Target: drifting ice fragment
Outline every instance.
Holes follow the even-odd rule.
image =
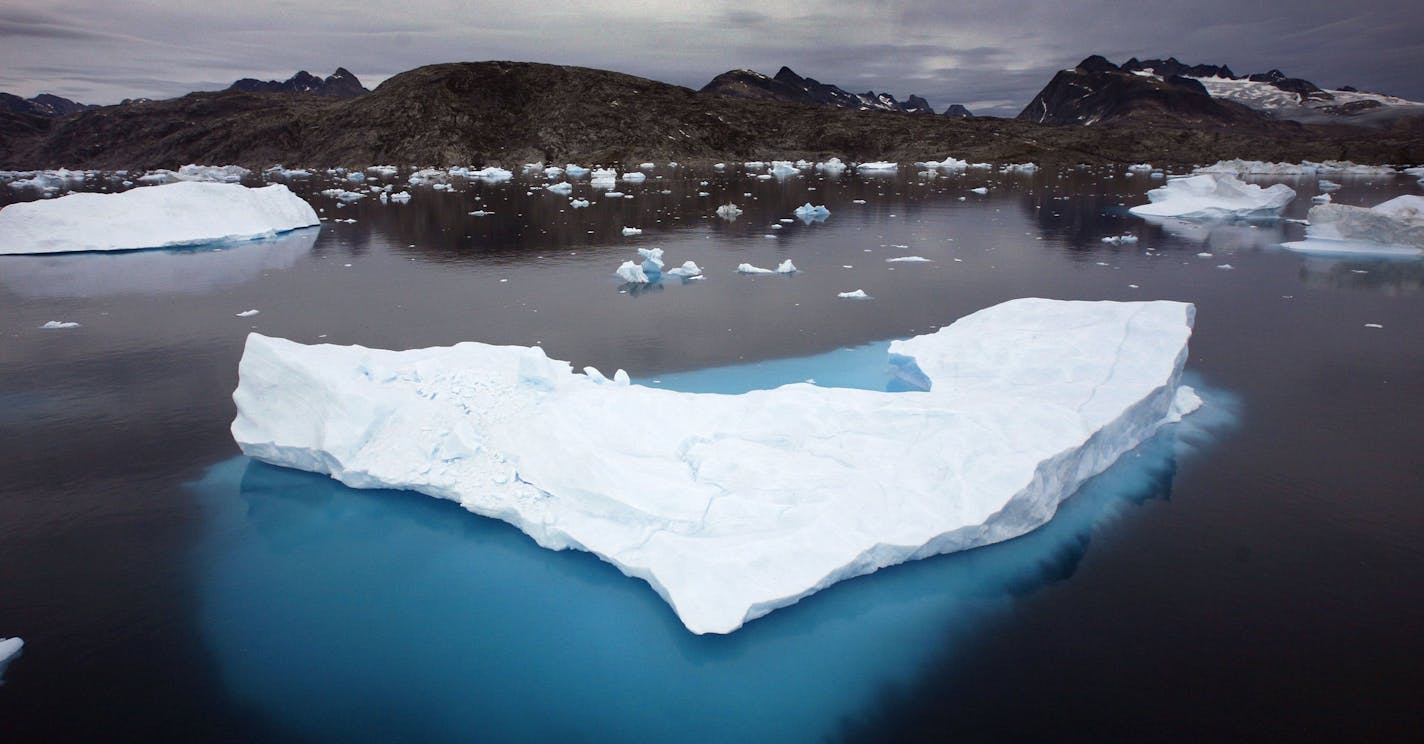
[[[249,317],[257,315],[260,311],[254,308],[255,309],[250,309],[236,313],[236,317],[244,318]]]
[[[40,328],[43,329],[64,329],[80,327],[80,323],[69,321],[52,321],[54,320],[45,322]]]
[[[790,259],[787,259],[780,263],[776,269],[767,269],[755,266],[749,263],[741,263],[737,268],[738,273],[767,275],[774,274],[780,274],[789,275],[798,271]]]
[[[886,262],[894,263],[901,262],[931,262],[931,259],[919,256],[904,256],[902,257],[895,257],[886,259]]]
[[[1424,196],[1403,195],[1369,208],[1335,204],[1322,204],[1312,207],[1309,213],[1305,240],[1283,243],[1284,247],[1295,251],[1333,253],[1358,253],[1407,256],[1424,255]]]
[[[614,273],[626,283],[649,283],[649,279],[642,267],[630,261],[625,261]]]
[[[982,195],[986,195],[989,193],[989,189],[986,187],[977,187],[969,190],[972,191],[970,192]]]
[[[816,164],[816,169],[821,172],[831,176],[840,175],[847,167],[839,158],[833,157],[825,161]]]
[[[590,201],[583,199],[572,199],[570,202],[570,208],[584,208],[590,206]]]
[[[561,182],[559,183],[545,186],[545,189],[551,192],[567,195],[572,191],[573,187],[571,183],[565,182]]]
[[[238,184],[182,182],[168,185],[140,188],[120,193],[76,193],[49,200],[14,204],[0,209],[0,254],[49,253],[80,251],[107,251],[190,245],[229,240],[245,240],[271,237],[278,233],[320,224],[319,218],[310,205],[280,184],[250,189]]]
[[[851,291],[838,293],[838,298],[853,299],[871,299],[869,295],[862,290],[858,289]]]
[[[0,636],[0,676],[2,676],[8,663],[18,655],[24,646],[24,642],[21,638],[17,637],[4,638]],[[3,680],[0,680],[0,684],[3,684]]]
[[[863,173],[886,173],[898,170],[898,163],[886,161],[873,161],[875,162],[862,163],[857,166],[857,171]]]
[[[1246,183],[1233,175],[1217,173],[1168,180],[1165,185],[1147,192],[1150,204],[1132,207],[1129,211],[1134,215],[1146,217],[1175,217],[1181,219],[1209,220],[1239,218],[1244,219],[1278,218],[1282,210],[1294,199],[1296,192],[1285,184],[1275,184],[1268,188]]]
[[[683,278],[697,277],[703,274],[703,270],[693,261],[690,260],[685,262],[682,266],[669,269],[666,273],[671,276]]]
[[[716,213],[718,217],[731,221],[735,220],[743,211],[736,204],[728,203],[717,208]]]
[[[308,346],[251,333],[240,364],[233,436],[245,454],[268,463],[329,474],[354,488],[407,488],[455,501],[473,512],[509,521],[545,548],[587,550],[654,588],[693,633],[725,633],[840,581],[902,562],[1011,539],[1044,524],[1079,486],[1200,402],[1180,381],[1194,314],[1191,305],[1168,302],[1069,302],[1025,298],[982,310],[932,334],[891,343],[891,361],[923,390],[891,393],[796,384],[738,395],[690,394],[640,386],[602,384],[538,349],[471,344],[398,352],[326,345]]]
[[[797,208],[793,213],[805,223],[809,224],[814,221],[824,221],[831,215],[830,211],[823,205],[818,205],[814,206],[808,202],[802,206]]]
[[[642,234],[642,230],[638,228],[626,227],[626,226],[622,228],[622,236],[634,236]]]

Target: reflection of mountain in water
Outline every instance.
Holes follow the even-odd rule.
[[[25,298],[79,297],[103,297],[121,295],[197,295],[255,280],[268,271],[289,268],[310,252],[320,231],[309,228],[289,232],[270,239],[209,245],[186,249],[40,255],[5,256],[0,262],[0,280],[8,289]]]

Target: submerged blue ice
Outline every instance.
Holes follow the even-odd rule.
[[[208,515],[208,533],[196,558],[205,636],[230,693],[285,734],[311,740],[547,740],[630,741],[821,740],[863,714],[887,685],[914,685],[928,668],[944,662],[1025,592],[1071,577],[1097,529],[1168,491],[1178,461],[1228,410],[1221,394],[1206,390],[1204,411],[1166,428],[1081,489],[1045,527],[1008,542],[895,567],[832,587],[727,636],[689,634],[666,604],[642,584],[585,552],[544,550],[508,524],[471,515],[455,504],[408,492],[350,489],[328,478],[237,458],[215,465],[195,487]],[[742,392],[812,378],[820,385],[878,390],[901,389],[881,343],[821,355],[663,376],[640,383],[698,392]]]

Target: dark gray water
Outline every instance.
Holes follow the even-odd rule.
[[[501,184],[457,183],[457,194],[417,188],[409,205],[365,201],[344,208],[298,184],[332,222],[271,241],[176,252],[0,257],[0,633],[28,641],[0,688],[0,738],[51,739],[677,739],[1198,738],[1211,735],[1402,739],[1424,727],[1424,579],[1424,262],[1306,257],[1273,246],[1301,235],[1296,224],[1152,227],[1124,213],[1153,183],[1112,170],[921,177],[801,176],[782,181],[660,167],[625,200],[601,199],[583,182],[573,194],[596,202],[578,211],[528,177]],[[467,340],[542,345],[551,356],[651,380],[721,365],[802,357],[933,330],[980,308],[1023,295],[1076,299],[1175,299],[1198,303],[1189,369],[1224,422],[1157,443],[1074,498],[1042,534],[849,582],[719,640],[690,637],[649,589],[585,555],[543,552],[513,530],[421,496],[357,491],[242,460],[227,431],[242,340],[249,330],[296,339],[405,349]],[[611,272],[640,247],[663,247],[670,266],[695,259],[706,280],[623,287]],[[1418,187],[1405,179],[1345,180],[1336,202],[1369,205]],[[737,275],[737,263],[771,267],[788,257],[802,272],[794,277]],[[831,208],[825,223],[778,222],[806,200]],[[860,364],[835,357],[786,362],[830,373]],[[1287,181],[1302,193],[1286,216],[1304,217],[1314,181]],[[711,216],[727,200],[747,210],[734,224]],[[1140,242],[1113,246],[1099,239],[1127,232]],[[48,320],[80,322],[78,329],[40,330]],[[705,382],[756,376],[741,367]],[[874,300],[837,299],[860,288]],[[911,254],[931,263],[887,263]]]

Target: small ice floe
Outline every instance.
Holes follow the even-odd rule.
[[[366,171],[379,178],[391,178],[398,174],[398,167],[390,165],[375,165],[367,167]]]
[[[649,283],[649,278],[641,266],[630,260],[622,263],[614,273],[626,283],[637,284],[644,284]]]
[[[916,163],[917,166],[929,169],[937,170],[956,171],[962,171],[967,169],[969,165],[967,161],[954,158],[952,156],[948,156],[941,161],[934,161],[932,160]]]
[[[815,165],[816,170],[829,175],[840,175],[847,167],[839,158],[833,157],[825,161],[820,162]]]
[[[565,175],[571,178],[576,178],[585,176],[590,173],[590,169],[571,163],[570,163],[565,165],[563,170]]]
[[[738,273],[761,275],[779,274],[786,275],[797,273],[798,270],[789,258],[780,263],[776,269],[767,269],[755,266],[749,263],[742,263],[737,268]]]
[[[438,183],[446,183],[451,173],[434,168],[427,168],[416,171],[407,177],[407,182],[411,185],[417,186],[426,185],[430,185]],[[459,171],[462,175],[468,171]]]
[[[1364,327],[1368,328],[1381,329],[1383,328],[1383,324],[1373,323],[1364,323]]]
[[[1331,192],[1339,190],[1342,184],[1325,179],[1320,179],[1317,184],[1318,189],[1322,192]]]
[[[743,210],[733,203],[727,203],[717,208],[716,215],[721,218],[730,221],[734,221],[737,217],[743,213]]]
[[[1010,164],[1003,167],[1003,172],[1008,173],[1014,173],[1029,174],[1039,171],[1039,166],[1035,163],[1030,162],[1026,163]]]
[[[799,169],[790,161],[772,161],[771,175],[779,178],[783,178],[799,174]]]
[[[1127,170],[1129,173],[1136,172],[1150,172],[1154,170],[1153,165],[1146,163],[1141,163],[1128,166]]]
[[[757,180],[772,180],[773,176],[769,174],[760,174],[756,176]]]
[[[623,198],[626,196],[623,192],[615,191],[609,191],[605,193],[605,197],[610,199]]]
[[[549,185],[544,187],[547,191],[563,195],[567,195],[571,193],[573,189],[573,185],[567,181]]]
[[[1332,196],[1328,193],[1321,193],[1312,197],[1312,202],[1316,204],[1327,204],[1332,202]]]
[[[562,167],[551,165],[552,166],[545,167],[543,171],[546,178],[551,180],[559,177],[563,175],[566,170]]]
[[[989,189],[986,187],[978,187],[969,190],[972,192],[981,195],[986,195],[989,193]]]
[[[1312,207],[1309,213],[1305,240],[1283,243],[1284,248],[1298,251],[1326,253],[1353,253],[1404,256],[1424,256],[1424,196],[1404,195],[1368,208],[1334,204],[1322,204]]]
[[[476,210],[468,213],[471,216],[482,217],[494,214],[495,213],[491,211],[481,210]]]
[[[245,318],[254,316],[259,314],[261,312],[257,309],[253,308],[254,309],[250,309],[236,313],[235,317]]]
[[[390,201],[398,203],[406,203],[410,201],[412,197],[411,193],[407,192],[397,192],[391,194],[387,197]]]
[[[615,169],[594,169],[591,173],[590,185],[596,188],[610,189],[615,187],[618,173]]]
[[[852,203],[862,205],[867,203],[866,200],[862,199],[854,199],[853,198]]]
[[[588,207],[591,203],[587,200],[574,198],[576,199],[571,199],[570,204],[570,208],[584,208]]]
[[[857,171],[863,173],[886,173],[893,172],[898,170],[898,163],[887,161],[874,161],[870,162],[857,164]]]
[[[1222,173],[1210,173],[1167,181],[1164,186],[1146,192],[1150,204],[1133,206],[1128,212],[1141,217],[1172,217],[1191,220],[1259,219],[1279,218],[1281,211],[1296,197],[1296,191],[1283,184],[1274,184],[1268,188],[1246,183],[1233,175]]]
[[[892,263],[906,263],[931,262],[931,259],[919,256],[908,256],[887,258],[885,262]]]
[[[670,276],[682,278],[690,278],[702,276],[703,271],[694,261],[688,260],[682,266],[669,269],[666,273]]]
[[[653,170],[657,165],[653,162],[644,162],[639,164],[639,168],[645,170]]]
[[[1214,254],[1210,252],[1200,252],[1195,255],[1200,258],[1210,258],[1214,257]]]
[[[725,170],[727,164],[719,162],[713,165],[714,170],[720,171]]]
[[[664,251],[660,248],[639,248],[638,251],[644,260],[641,266],[645,274],[651,277],[661,274],[664,263],[663,257]]]
[[[766,167],[766,163],[762,161],[749,161],[742,163],[745,170],[761,170]]]
[[[45,323],[39,328],[44,329],[64,329],[80,327],[81,324],[77,322],[67,321],[56,321],[52,320]]]
[[[1221,264],[1216,266],[1217,269],[1226,270],[1231,270],[1235,268],[1229,263],[1224,263],[1226,264]]]
[[[809,224],[814,221],[824,221],[830,216],[830,212],[828,208],[823,205],[813,205],[808,202],[794,211],[795,216],[807,224]]]
[[[641,183],[645,181],[647,177],[644,173],[637,171],[633,171],[622,174],[621,180],[628,183]]]
[[[863,290],[858,289],[851,291],[838,293],[838,298],[864,300],[873,299]]]
[[[627,227],[626,226],[622,228],[622,236],[632,236],[641,235],[643,231],[639,228]]]
[[[1125,234],[1122,235],[1103,237],[1100,242],[1112,244],[1134,244],[1138,242],[1138,237],[1134,235],[1129,235]]]
[[[366,194],[361,192],[348,191],[343,189],[335,188],[323,190],[319,193],[323,196],[337,199],[339,201],[347,203],[356,201],[365,198]]]
[[[363,183],[366,179],[366,174],[359,172],[352,172],[347,174],[346,180],[353,183]]]

